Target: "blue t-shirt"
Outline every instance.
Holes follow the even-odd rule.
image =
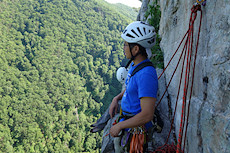
[[[126,84],[126,90],[122,98],[121,105],[122,110],[124,115],[125,115],[129,114],[127,113],[135,115],[141,112],[140,99],[143,97],[152,97],[157,98],[158,82],[157,74],[155,68],[151,66],[149,66],[145,67],[140,70],[134,75],[131,78],[131,75],[134,69],[141,63],[149,61],[148,58],[137,65],[136,66],[132,66],[135,65],[132,63],[127,76],[125,84]]]

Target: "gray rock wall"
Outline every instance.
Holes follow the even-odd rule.
[[[195,75],[195,79],[190,109],[189,125],[187,135],[186,148],[186,152],[193,153],[230,153],[230,14],[230,0],[215,0],[213,1],[207,1],[206,7],[202,7],[203,15],[202,26],[199,45]],[[160,2],[162,15],[161,17],[160,30],[159,34],[162,36],[161,47],[164,53],[164,63],[167,64],[180,42],[188,28],[188,25],[191,9],[195,1],[193,0],[161,0]],[[173,106],[175,106],[175,102],[177,91],[180,75],[180,71],[177,71],[168,91]],[[178,53],[166,72],[166,81],[168,83],[179,57]],[[180,119],[180,112],[182,97],[180,97],[175,124],[177,133],[178,134]],[[195,34],[197,34],[200,14],[198,13],[197,21],[195,24]]]
[[[230,0],[216,0],[212,1],[208,0],[205,7],[202,7],[203,15],[201,32],[198,51],[193,91],[190,109],[189,124],[188,128],[185,152],[192,153],[230,153],[230,14]],[[169,61],[188,28],[189,19],[192,7],[196,0],[160,0],[161,12],[162,13],[159,33],[162,39],[161,44],[162,51],[164,52],[164,63],[166,66]],[[176,73],[168,90],[169,97],[172,108],[174,110],[180,75],[180,67]],[[177,63],[181,50],[180,50],[165,73],[166,82],[170,82],[169,81]],[[175,125],[176,129],[176,135],[178,135],[180,121],[182,97],[180,97],[176,115]],[[144,16],[145,12],[147,9],[147,4],[151,4],[153,0],[144,0],[137,20],[147,20]],[[200,13],[198,13],[197,21],[195,23],[195,33],[197,35]]]

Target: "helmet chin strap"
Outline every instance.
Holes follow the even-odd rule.
[[[132,60],[131,58],[127,64],[126,64],[125,68],[127,69],[132,61]]]
[[[125,68],[127,69],[130,64],[135,58],[137,56],[142,53],[139,51],[134,57],[131,50],[133,49],[130,47],[130,44],[129,46],[131,55],[131,58],[127,64],[126,64]]]

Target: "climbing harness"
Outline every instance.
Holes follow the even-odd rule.
[[[158,103],[156,107],[160,104],[169,86],[180,63],[181,59],[183,59],[182,64],[179,84],[178,91],[176,99],[176,102],[175,109],[171,123],[171,127],[166,142],[163,146],[161,146],[154,151],[154,153],[162,152],[163,153],[175,153],[173,152],[179,153],[184,152],[186,136],[188,124],[189,112],[190,105],[192,93],[194,78],[194,74],[195,70],[197,53],[199,41],[200,32],[201,28],[202,14],[201,5],[205,5],[206,1],[204,0],[197,0],[197,1],[193,6],[191,10],[190,20],[188,29],[180,43],[178,47],[174,53],[172,57],[160,76],[159,75],[158,80],[163,74],[168,67],[175,55],[178,51],[182,43],[185,39],[185,44],[180,55],[179,60],[167,86],[166,89]],[[172,145],[167,144],[173,127],[173,123],[175,118],[175,115],[181,87],[182,83],[182,78],[184,78],[183,100],[181,117],[180,126],[177,145],[171,144]],[[195,51],[195,53],[193,51],[194,27],[194,23],[196,19],[198,10],[199,12],[200,10],[200,20]],[[190,80],[190,76],[192,76],[191,78],[191,82],[189,82]],[[192,58],[192,54],[194,54],[194,55],[193,59]],[[192,65],[192,60],[194,61]],[[184,71],[184,67],[185,69],[185,74]]]

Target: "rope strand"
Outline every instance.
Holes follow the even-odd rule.
[[[155,153],[159,152],[166,153],[175,153],[173,152],[179,153],[184,152],[185,145],[187,133],[188,121],[190,109],[189,110],[190,106],[191,99],[194,80],[195,67],[196,63],[197,53],[199,43],[199,39],[201,27],[202,15],[201,5],[194,5],[191,10],[191,12],[188,31],[185,34],[179,45],[161,74],[158,78],[159,80],[163,74],[168,67],[175,55],[178,51],[186,37],[186,40],[180,56],[178,62],[167,86],[165,91],[160,99],[160,100],[156,106],[157,107],[161,102],[172,80],[181,60],[181,59],[183,55],[183,60],[182,64],[181,73],[178,90],[176,100],[176,102],[174,114],[171,122],[171,126],[168,137],[167,136],[166,143],[162,146],[158,147],[154,152]],[[180,93],[180,88],[181,88],[184,69],[185,66],[184,82],[183,97],[181,117],[180,126],[178,137],[178,142],[176,147],[174,144],[169,145],[167,144],[170,136],[175,118],[175,114],[177,109],[178,101]],[[201,12],[200,18],[200,22],[197,39],[196,46],[195,55],[193,60],[193,65],[191,64],[192,62],[193,49],[194,23],[196,19],[197,15],[197,11]],[[188,103],[187,101],[187,97],[189,92],[190,92],[190,94],[188,98]],[[189,75],[193,75],[192,76],[191,82],[190,79]],[[183,141],[183,149],[181,146]],[[185,61],[186,58],[186,63]]]

